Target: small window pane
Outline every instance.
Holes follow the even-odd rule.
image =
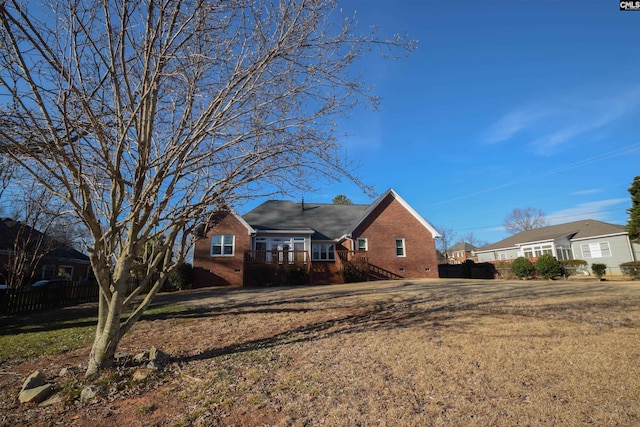
[[[404,239],[396,239],[396,256],[400,257],[405,256],[404,243]]]

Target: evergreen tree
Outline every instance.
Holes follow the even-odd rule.
[[[631,186],[628,190],[631,196],[631,208],[626,211],[629,215],[627,229],[630,239],[636,241],[640,241],[640,176],[636,176],[633,181]]]
[[[346,195],[342,194],[339,194],[333,198],[332,203],[335,204],[343,205],[348,204],[348,205],[352,204],[352,202]]]

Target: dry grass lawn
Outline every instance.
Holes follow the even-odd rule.
[[[0,403],[0,421],[10,425],[63,425],[262,426],[405,426],[494,425],[498,426],[597,425],[640,425],[640,282],[500,281],[429,280],[384,282],[305,288],[250,290],[201,290],[169,295],[187,309],[139,323],[121,343],[121,350],[133,354],[154,344],[173,357],[166,371],[137,384],[122,370],[111,374],[117,385],[91,404],[72,401],[46,408],[24,407],[13,401]],[[0,367],[0,387],[16,396],[24,375],[38,365],[53,379],[62,366],[76,367],[89,353],[85,347],[60,356],[24,361],[9,361]]]

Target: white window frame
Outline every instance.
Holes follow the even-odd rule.
[[[406,250],[405,239],[403,238],[396,238],[395,241],[395,249],[396,257],[406,257]],[[401,250],[402,254],[399,254],[399,250]],[[400,245],[397,244],[400,243]]]
[[[365,238],[359,237],[361,238],[357,238],[356,246],[356,250],[359,251],[368,251],[368,242],[367,238]],[[363,243],[363,245],[360,244]],[[363,246],[363,248],[360,247]]]
[[[212,235],[211,240],[210,255],[213,257],[231,257],[235,255],[235,235],[219,235]],[[214,253],[214,247],[220,247],[220,253]],[[225,247],[231,247],[231,253],[225,253]],[[216,243],[216,238],[220,238],[220,243]],[[228,239],[232,240],[229,244]]]
[[[592,259],[599,258],[612,257],[612,253],[610,245],[608,241],[603,241],[605,242],[586,243],[580,244],[582,254],[584,259]]]
[[[523,246],[521,249],[522,256],[528,258],[537,258],[545,254],[549,254],[554,255],[554,245],[550,243],[546,243],[544,244],[539,244],[535,245]]]
[[[312,243],[312,261],[335,261],[335,245],[326,243]]]

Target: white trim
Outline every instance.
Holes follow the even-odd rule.
[[[235,235],[231,234],[211,234],[210,239],[210,257],[233,257],[235,254]],[[221,254],[214,254],[213,250],[214,246],[213,240],[215,236],[220,236],[222,237],[220,246],[221,250]],[[225,246],[225,237],[229,237],[227,236],[231,236],[232,240],[231,245],[231,250],[232,248],[231,254],[225,254],[224,251]]]
[[[476,250],[475,253],[476,255],[482,253],[494,253],[502,251],[512,250],[519,249],[519,247],[517,246],[513,246],[509,247],[503,247],[495,249],[481,250]]]
[[[336,257],[335,256],[335,251],[336,251],[334,243],[318,243],[317,241],[313,241],[311,247],[311,261],[331,261],[335,262]],[[315,253],[314,246],[326,247],[326,253],[327,257],[326,259],[318,258],[314,258]],[[322,254],[323,252],[321,249],[317,254]],[[333,254],[333,258],[329,258],[329,254]]]
[[[570,242],[577,242],[587,240],[591,240],[605,238],[619,236],[625,236],[625,234],[628,238],[628,233],[626,232],[621,232],[619,233],[609,234],[594,236],[586,237],[575,239],[570,239]]]
[[[355,230],[378,206],[389,194],[396,200],[429,231],[434,239],[441,236],[434,227],[430,224],[421,216],[403,199],[393,190],[393,189],[389,189],[368,207],[364,213],[360,218],[351,228],[347,234],[352,234]]]
[[[360,251],[359,245],[359,241],[364,241],[364,251],[368,251],[368,239],[364,237],[358,237],[356,240],[356,245],[355,250]]]
[[[397,258],[403,258],[407,257],[406,245],[405,238],[400,237],[396,237],[394,241],[394,250]],[[399,240],[400,241],[402,242],[402,250],[403,254],[402,255],[398,255],[397,253],[399,248],[397,244]]]
[[[234,211],[230,212],[236,217],[241,224],[247,228],[249,236],[250,235],[255,234],[256,230],[252,227],[239,215]]]
[[[256,229],[255,231],[258,236],[264,235],[281,234],[285,234],[291,236],[308,236],[313,235],[315,231],[306,227],[305,229],[294,229],[272,230],[266,230]]]

